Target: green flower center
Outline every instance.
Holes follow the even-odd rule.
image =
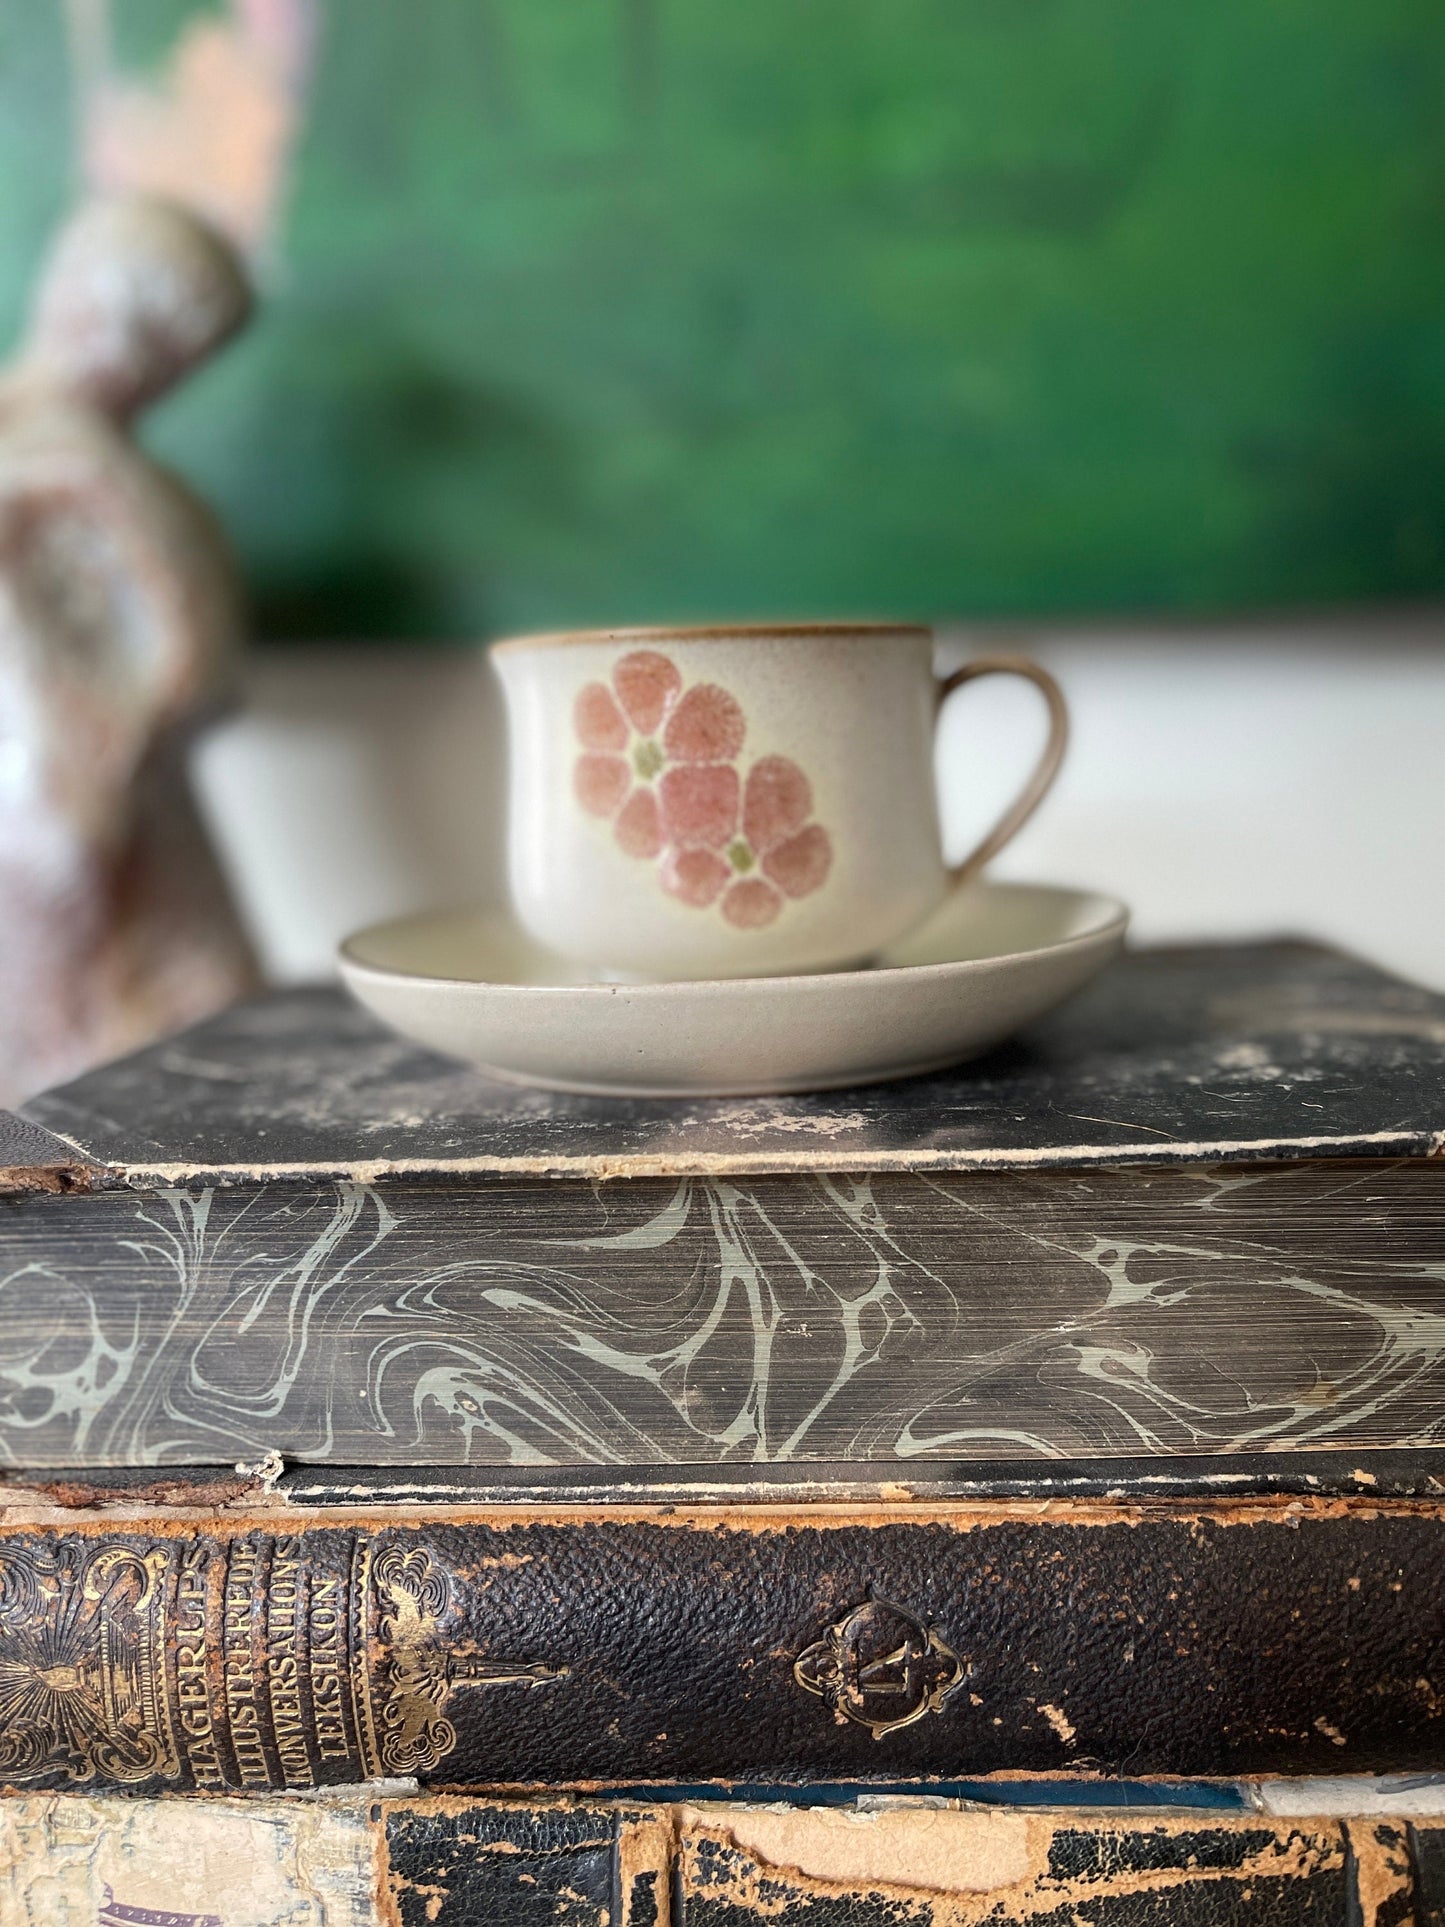
[[[748,844],[741,838],[732,843],[727,852],[728,860],[737,872],[746,873],[754,866],[755,858]]]
[[[634,749],[632,759],[634,768],[639,778],[644,781],[649,781],[659,773],[663,766],[665,758],[662,749],[655,740],[649,738],[642,741]]]

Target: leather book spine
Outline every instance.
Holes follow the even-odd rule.
[[[406,1778],[435,1786],[600,1788],[658,1783],[971,1779],[999,1772],[1106,1772],[1134,1777],[1433,1770],[1445,1744],[1445,1507],[1425,1502],[1259,1502],[1198,1506],[1048,1505],[490,1509],[276,1514],[94,1516],[70,1525],[11,1522],[0,1529],[0,1782],[18,1788],[251,1791]]]

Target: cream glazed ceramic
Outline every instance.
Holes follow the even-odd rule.
[[[1074,890],[977,881],[950,895],[938,912],[866,970],[752,978],[619,984],[586,980],[574,967],[537,947],[506,913],[459,912],[407,917],[357,933],[340,948],[340,971],[355,996],[384,1021],[420,1043],[467,1060],[496,1078],[559,1090],[641,1097],[784,1093],[862,1084],[940,1068],[993,1046],[1082,987],[1116,955],[1123,942],[1128,913],[1114,900]]]
[[[619,978],[661,980],[738,977],[834,968],[863,961],[919,924],[1018,828],[1046,791],[1062,755],[1066,727],[1062,698],[1046,672],[1019,658],[975,662],[941,684],[933,675],[931,632],[906,625],[814,625],[596,631],[518,638],[492,651],[507,703],[510,760],[509,875],[517,919],[533,938],[552,951]],[[950,873],[942,855],[933,759],[934,730],[942,696],[958,683],[988,673],[1020,673],[1043,688],[1052,726],[1045,754],[1017,803],[968,861]]]

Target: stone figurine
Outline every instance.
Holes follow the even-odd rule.
[[[249,315],[248,279],[230,246],[193,216],[164,201],[134,196],[85,204],[61,232],[43,269],[23,345],[0,375],[0,1100],[3,1104],[207,1014],[255,986],[255,963],[193,802],[185,768],[189,737],[227,693],[241,634],[241,600],[225,542],[210,511],[132,439],[135,416],[217,349]]]

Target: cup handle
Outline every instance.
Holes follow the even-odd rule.
[[[1033,683],[1043,694],[1049,711],[1049,732],[1044,748],[1021,793],[962,862],[950,867],[949,875],[955,887],[971,878],[1016,835],[1044,799],[1057,774],[1067,746],[1069,725],[1066,703],[1059,685],[1048,671],[1024,657],[999,656],[976,659],[940,680],[938,695],[939,713],[950,694],[965,683],[992,674],[1016,674]]]

